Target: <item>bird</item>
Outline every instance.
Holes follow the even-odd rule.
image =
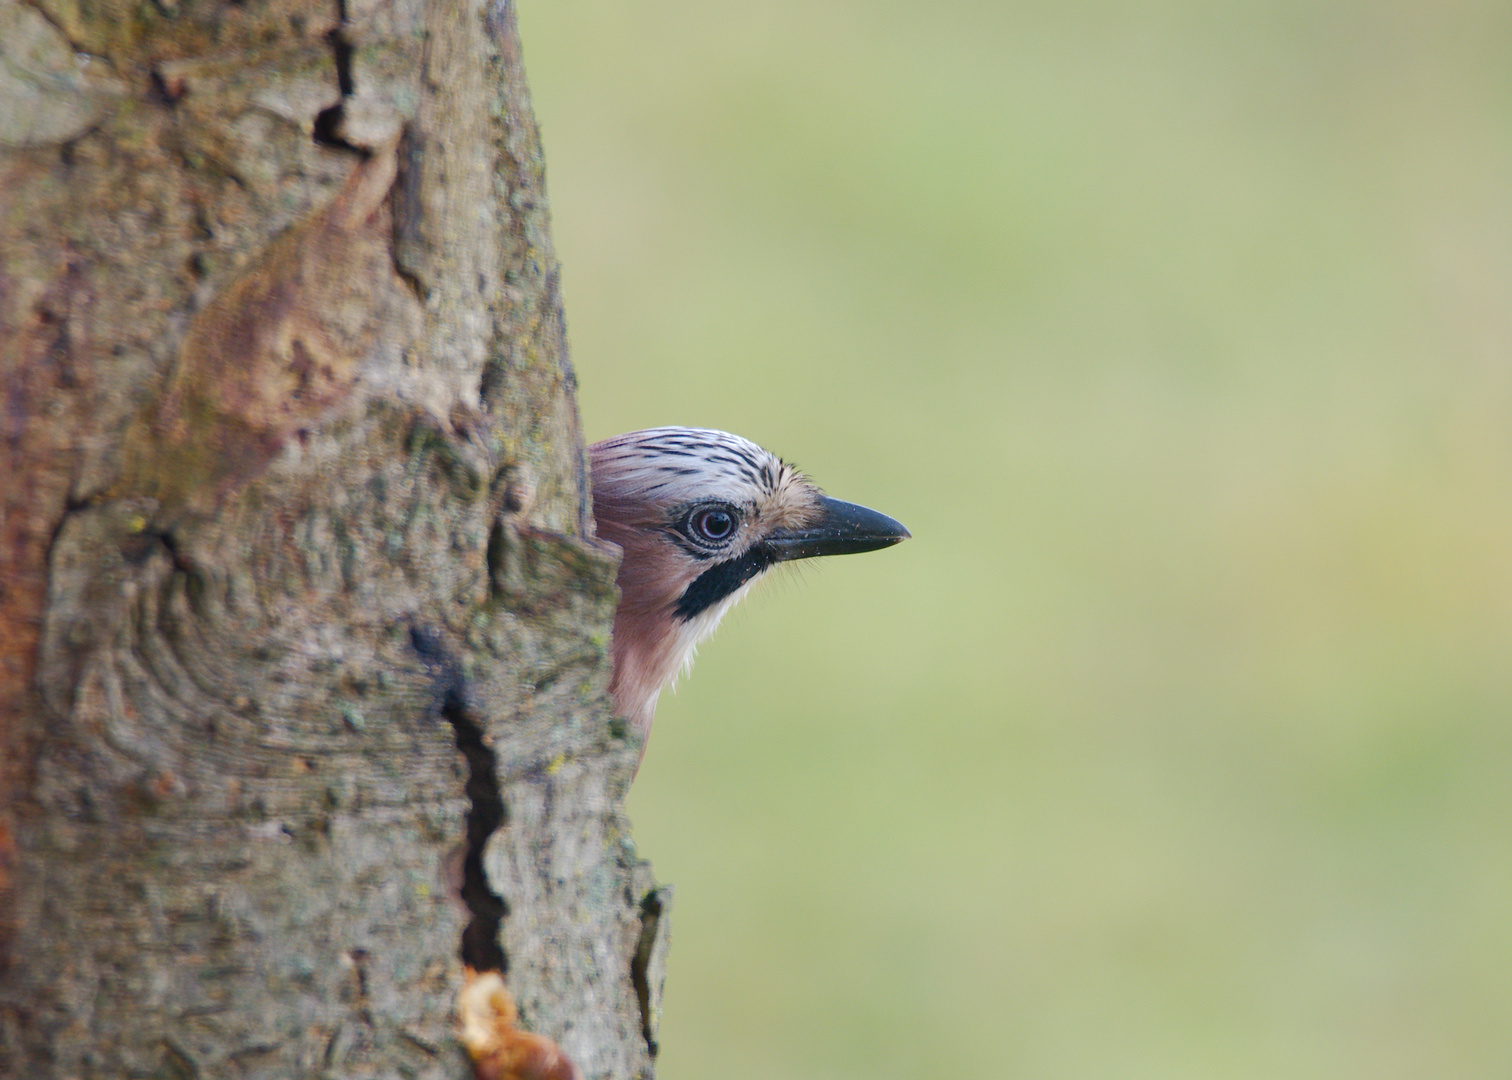
[[[814,557],[872,551],[897,544],[911,535],[897,520],[862,506],[830,498],[800,470],[749,440],[720,430],[687,427],[658,427],[615,436],[588,447],[596,535],[617,545],[623,553],[615,580],[621,593],[612,628],[610,693],[616,712],[640,734],[643,756],[660,692],[690,666],[697,647],[761,578],[781,563]]]

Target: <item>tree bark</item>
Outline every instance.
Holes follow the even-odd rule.
[[[606,698],[616,552],[595,540],[543,186],[543,168],[509,0],[339,0],[323,11],[299,0],[0,1],[0,619],[0,1076],[467,1076],[452,1013],[464,966],[504,969],[525,1026],[557,1040],[589,1077],[650,1076],[668,897],[636,857],[620,807],[639,750]]]

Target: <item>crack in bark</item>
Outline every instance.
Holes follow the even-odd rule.
[[[396,175],[391,194],[393,213],[392,263],[396,273],[423,306],[428,300],[429,287],[414,267],[406,264],[405,255],[409,244],[416,243],[424,210],[421,194],[421,164],[423,144],[414,124],[405,123],[396,150]]]
[[[336,103],[317,113],[313,126],[313,139],[323,145],[349,149],[365,157],[370,152],[365,148],[353,144],[340,135],[346,100],[353,95],[355,88],[352,66],[354,47],[344,33],[348,18],[346,0],[336,0],[338,25],[327,33],[326,38],[332,49],[340,99]]]
[[[651,1057],[657,1056],[659,1045],[656,1037],[659,1023],[660,986],[652,987],[652,981],[659,973],[651,971],[663,930],[662,922],[670,895],[667,887],[650,889],[643,897],[640,905],[641,935],[631,965],[631,974],[641,1016],[641,1031]]]
[[[500,941],[500,927],[509,910],[506,901],[491,889],[482,860],[488,837],[506,822],[506,811],[497,777],[495,754],[485,741],[483,727],[467,702],[466,682],[456,661],[445,650],[434,630],[413,626],[411,636],[414,649],[429,664],[438,669],[439,713],[454,729],[457,746],[468,763],[469,775],[465,789],[470,804],[466,816],[466,836],[461,897],[472,917],[461,938],[460,953],[463,962],[478,971],[507,971],[507,958]]]

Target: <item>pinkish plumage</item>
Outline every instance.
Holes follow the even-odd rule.
[[[617,709],[644,735],[649,733],[659,692],[690,662],[697,645],[713,631],[724,614],[777,562],[813,556],[871,550],[898,542],[910,534],[896,521],[861,507],[828,498],[800,472],[747,439],[710,429],[667,427],[622,434],[589,447],[597,535],[622,547],[623,557],[617,580],[622,595],[614,623],[612,693]]]

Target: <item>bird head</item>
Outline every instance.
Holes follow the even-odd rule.
[[[597,535],[618,545],[624,553],[616,581],[622,593],[613,628],[611,693],[618,711],[644,735],[649,732],[659,692],[691,661],[695,648],[758,580],[778,563],[817,556],[871,551],[897,543],[910,535],[900,523],[870,509],[830,498],[791,465],[744,438],[716,430],[668,427],[623,434],[589,447]]]

